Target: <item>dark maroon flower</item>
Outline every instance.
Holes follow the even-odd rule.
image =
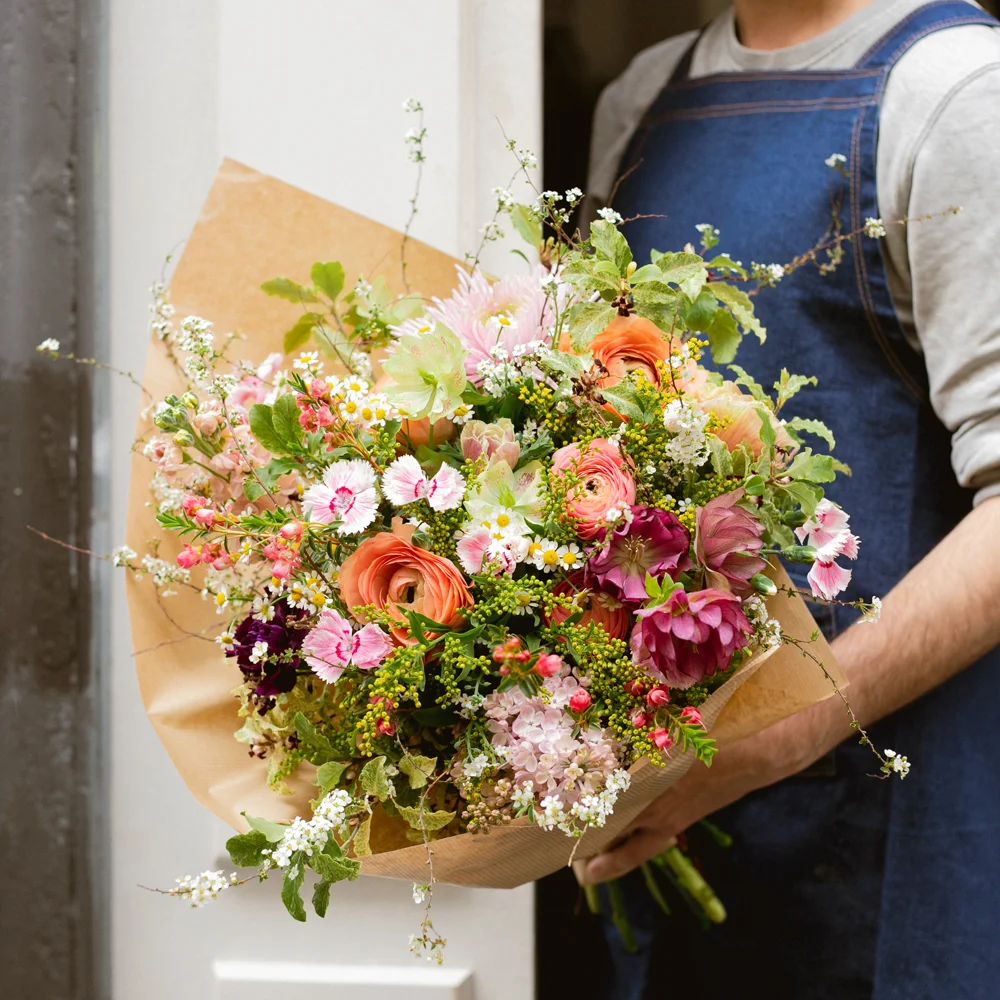
[[[697,560],[708,570],[708,581],[711,586],[729,590],[741,597],[747,595],[751,589],[749,581],[752,576],[765,570],[767,563],[758,554],[764,545],[762,537],[765,528],[763,522],[752,513],[737,505],[744,495],[743,488],[717,497],[696,510],[695,552]]]
[[[295,686],[298,669],[305,669],[297,653],[308,630],[295,626],[306,613],[302,610],[289,608],[285,600],[281,599],[272,605],[273,615],[270,621],[261,621],[254,613],[243,619],[235,628],[233,646],[225,651],[227,656],[235,656],[246,681],[255,684],[253,695],[262,714],[272,708],[277,695],[291,691]],[[268,656],[256,663],[250,659],[257,642],[265,642],[268,648]]]
[[[670,687],[685,689],[728,665],[733,653],[747,645],[751,627],[742,611],[739,599],[729,592],[716,589],[707,589],[689,594],[678,588],[662,605],[639,610],[631,638],[633,662],[662,677]]]
[[[639,603],[646,601],[645,579],[647,573],[660,580],[665,574],[674,579],[677,573],[692,566],[689,556],[690,538],[687,530],[673,513],[643,505],[634,505],[629,508],[631,516],[615,528],[606,547],[590,561],[587,567],[588,586],[593,580],[597,589],[608,593],[624,602]]]

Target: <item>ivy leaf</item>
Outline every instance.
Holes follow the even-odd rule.
[[[695,300],[688,305],[684,318],[685,323],[690,330],[697,332],[707,332],[710,328],[715,317],[719,311],[716,297],[709,292],[701,291]]]
[[[590,240],[599,257],[610,261],[614,264],[620,277],[625,277],[628,265],[632,260],[632,255],[625,238],[617,228],[609,222],[602,220],[597,220],[591,224],[590,233]]]
[[[329,905],[332,883],[322,880],[315,884],[312,897],[312,903],[315,913],[321,918],[325,917]]]
[[[287,826],[263,818],[250,816],[245,813],[241,813],[253,829],[262,833],[270,843],[276,843],[280,841],[287,830]]]
[[[236,835],[228,839],[226,843],[226,849],[234,865],[241,867],[258,867],[264,863],[265,857],[262,852],[266,849],[271,842],[259,829],[253,829],[246,833]]]
[[[353,842],[353,852],[356,858],[366,857],[372,854],[370,846],[370,835],[372,818],[369,814],[358,826]]]
[[[292,856],[291,866],[285,872],[281,893],[281,899],[290,915],[295,919],[301,922],[306,921],[306,912],[300,893],[304,880],[305,873],[301,851]],[[294,877],[289,873],[295,871]]]
[[[835,440],[832,432],[821,420],[796,417],[786,421],[785,427],[796,440],[801,443],[800,432],[811,433],[824,440],[832,450],[835,446]]]
[[[294,393],[286,393],[278,398],[275,402],[272,410],[272,425],[276,434],[285,446],[283,450],[292,452],[301,450],[302,444],[302,427],[298,420],[299,412]]]
[[[585,350],[593,339],[606,328],[615,315],[615,308],[604,302],[590,302],[583,305],[572,321],[571,331],[571,342],[574,350],[581,351]]]
[[[752,301],[743,290],[724,282],[710,282],[707,287],[716,297],[719,301],[729,309],[743,329],[744,333],[753,332],[763,344],[766,339],[766,330],[755,316]]]
[[[392,787],[388,777],[385,772],[385,756],[378,756],[365,764],[360,773],[360,782],[363,789],[368,795],[372,795],[380,801],[387,799],[392,793]]]
[[[400,806],[397,802],[397,807],[400,814],[413,829],[430,833],[436,832],[446,827],[454,820],[456,813],[445,811],[423,811],[418,807]]]
[[[312,265],[310,276],[314,285],[318,288],[332,301],[337,299],[343,289],[345,277],[343,267],[340,262],[333,262],[323,263],[317,262]]]
[[[542,224],[530,207],[522,204],[517,204],[509,211],[512,224],[521,237],[533,247],[537,248],[542,241]]]
[[[284,277],[277,277],[264,282],[260,287],[265,294],[297,303],[315,303],[319,301],[313,289]]]
[[[798,480],[806,480],[813,483],[820,483],[833,482],[837,476],[833,466],[833,458],[828,455],[815,455],[810,448],[806,448],[795,457],[785,473],[788,477]]]
[[[297,351],[309,341],[316,326],[322,326],[323,318],[319,313],[307,312],[300,317],[292,328],[285,333],[283,346],[286,355]]]
[[[319,787],[320,798],[324,797],[338,785],[347,766],[346,762],[328,761],[317,769],[315,784]]]
[[[398,764],[399,770],[409,778],[409,785],[411,789],[417,789],[425,786],[432,775],[438,759],[419,755],[411,755],[407,753],[400,760]]]
[[[734,359],[742,340],[742,336],[738,330],[735,320],[729,311],[717,309],[706,332],[714,363],[718,365],[728,364]]]
[[[273,423],[273,412],[271,407],[265,404],[257,403],[251,407],[249,415],[249,423],[251,431],[256,439],[264,449],[272,453],[283,454],[286,450],[284,443],[276,432]]]

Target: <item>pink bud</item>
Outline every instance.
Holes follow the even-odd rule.
[[[531,658],[531,653],[526,650],[522,650],[516,653],[515,653],[513,658],[520,663],[527,663]]]
[[[212,563],[213,568],[218,571],[223,571],[232,567],[233,563],[231,556],[227,553],[223,553],[216,558]]]
[[[683,709],[680,714],[680,719],[692,724],[703,725],[702,717],[700,712],[696,707],[688,706]]]
[[[380,735],[391,736],[395,733],[395,727],[392,722],[384,719],[379,719],[376,725],[376,730]]]
[[[287,540],[293,540],[299,538],[303,531],[303,527],[302,523],[296,520],[292,520],[283,524],[279,531],[280,536]]]
[[[200,562],[201,557],[199,549],[189,544],[185,544],[183,550],[177,555],[176,560],[177,565],[185,569],[191,569]]]
[[[656,747],[662,750],[666,750],[673,745],[673,741],[667,729],[663,728],[657,728],[650,733],[651,738]]]
[[[664,685],[660,685],[650,690],[646,696],[647,703],[655,709],[664,706],[670,702],[669,690]]]
[[[625,683],[624,688],[625,692],[634,697],[641,697],[644,691],[644,685],[640,680],[636,679]]]
[[[190,495],[185,495],[182,501],[182,508],[187,516],[191,516],[206,504],[202,497]]]
[[[535,672],[544,677],[553,677],[560,673],[563,665],[562,659],[557,655],[549,653],[540,655],[533,669]]]
[[[498,663],[502,662],[506,657],[506,652],[504,647],[500,645],[494,646],[493,655],[493,660]]]
[[[632,716],[631,721],[634,727],[640,729],[647,728],[650,722],[649,716],[644,711],[637,711]]]
[[[583,688],[579,688],[569,697],[568,704],[572,712],[579,713],[585,712],[590,707],[592,699],[588,691]]]
[[[498,673],[502,676],[506,676],[510,674],[510,667],[506,663],[499,667]]]
[[[288,560],[282,559],[275,561],[272,567],[272,576],[281,579],[286,579],[290,576],[291,568],[291,564]]]
[[[206,527],[212,527],[216,517],[215,512],[209,507],[202,507],[195,512],[193,517],[196,522]]]
[[[324,381],[316,379],[311,382],[309,388],[310,395],[317,398],[324,396],[328,390],[329,386]]]

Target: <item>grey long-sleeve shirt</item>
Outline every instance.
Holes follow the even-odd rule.
[[[928,371],[931,403],[952,436],[952,463],[960,484],[976,490],[975,503],[1000,492],[1000,131],[1000,29],[969,24],[939,31],[917,42],[894,66],[884,91],[877,151],[877,177],[880,215],[887,221],[940,212],[955,204],[963,210],[904,227],[889,225],[885,243],[889,286],[904,331],[915,348],[922,351]],[[697,45],[691,68],[692,78],[719,72],[847,68],[896,23],[926,0],[877,0],[835,28],[803,44],[775,51],[750,50],[739,43],[731,10],[714,19]],[[595,113],[588,188],[588,199],[602,206],[615,181],[620,159],[645,110],[657,96],[696,34],[688,33],[660,43],[638,54],[626,71],[603,91]]]

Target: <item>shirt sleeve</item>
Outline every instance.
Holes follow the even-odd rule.
[[[1000,227],[1000,186],[996,166],[1000,159],[1000,59],[981,67],[950,89],[917,142],[912,160],[909,214],[912,218],[960,206],[959,214],[948,213],[908,225],[907,244],[912,292],[913,321],[926,360],[932,406],[952,435],[952,462],[960,484],[976,490],[975,503],[1000,492],[1000,281],[996,280]]]

